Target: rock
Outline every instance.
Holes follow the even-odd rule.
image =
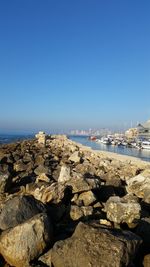
[[[85,207],[83,206],[79,207],[75,205],[72,205],[70,211],[70,218],[73,220],[77,220],[81,218],[85,217],[85,219],[86,219],[93,214],[93,208],[89,206],[90,207]]]
[[[100,219],[99,223],[100,221],[100,224],[104,225],[108,227],[112,227],[112,223],[109,221],[105,219]]]
[[[93,204],[95,201],[96,203],[96,198],[93,192],[91,191],[86,191],[88,192],[84,192],[79,195],[78,200],[83,202],[84,206],[89,206]]]
[[[0,171],[0,193],[4,193],[8,191],[7,190],[11,187],[11,182],[12,182],[10,174],[5,173],[1,173]]]
[[[126,181],[127,183],[126,189],[128,193],[130,193],[134,194],[138,197],[143,199],[145,202],[150,204],[150,177],[148,177],[144,176],[140,174],[136,176],[131,178]]]
[[[38,165],[36,166],[40,165],[44,165],[45,160],[42,155],[35,155],[35,165]]]
[[[26,152],[23,157],[23,162],[27,163],[32,161],[33,160],[33,156],[29,153]]]
[[[35,216],[29,220],[24,223],[17,226],[9,230],[3,232],[1,236],[0,237],[0,252],[4,258],[11,266],[20,267],[24,267],[29,266],[29,261],[33,260],[39,256],[44,250],[47,246],[47,245],[52,243],[52,236],[53,232],[52,227],[50,220],[46,214],[42,213]]]
[[[5,230],[9,228],[13,227],[29,219],[35,215],[42,212],[45,212],[45,208],[43,204],[37,200],[32,196],[17,196],[7,201],[3,207],[1,212],[0,215],[0,229]]]
[[[52,183],[51,185],[46,184],[42,184],[38,183],[36,188],[31,189],[27,189],[27,192],[29,192],[29,194],[33,195],[36,199],[41,201],[41,202],[45,204],[45,203],[49,203],[51,202],[56,203],[60,203],[64,197],[64,195],[65,187],[61,184],[56,183]]]
[[[137,228],[136,226],[136,230],[135,233],[142,238],[143,241],[142,246],[143,249],[145,251],[143,252],[150,253],[150,217],[148,218],[142,218],[139,222]]]
[[[43,255],[39,258],[39,261],[45,264],[46,266],[51,267],[52,267],[51,258],[51,250],[48,251],[48,252]]]
[[[134,234],[128,231],[120,231],[108,229],[101,227],[95,227],[91,225],[87,225],[80,222],[77,227],[73,235],[69,238],[63,241],[57,241],[51,250],[50,256],[53,266],[58,267],[63,267],[61,266],[70,267],[84,267],[91,266],[98,267],[102,266],[109,267],[121,267],[128,266],[131,264],[139,245],[141,242],[140,238]]]
[[[38,144],[41,145],[45,146],[46,142],[46,134],[42,131],[39,132],[39,133],[34,136],[38,139]]]
[[[81,159],[79,152],[80,151],[76,151],[69,157],[69,161],[73,162],[74,163],[80,163]]]
[[[101,209],[103,206],[100,202],[96,202],[93,206],[93,208],[97,209]]]
[[[27,165],[25,164],[24,163],[22,159],[19,159],[14,165],[14,170],[17,172],[21,172],[26,170],[27,169]]]
[[[37,175],[46,174],[44,175],[50,174],[50,172],[49,168],[43,165],[39,165],[34,171],[35,174]]]
[[[62,166],[60,172],[58,179],[58,183],[64,183],[70,180],[71,179],[70,172],[70,167],[66,166]]]
[[[126,196],[122,198],[115,196],[114,197],[110,197],[107,201],[105,205],[105,210],[107,214],[107,218],[111,221],[118,224],[123,223],[127,223],[129,227],[133,226],[131,225],[134,221],[136,219],[140,219],[140,215],[141,209],[140,205],[137,201],[137,199],[131,196]]]
[[[42,173],[38,175],[36,179],[37,184],[39,181],[43,181],[49,183],[50,181],[49,177],[44,173]]]
[[[92,189],[96,189],[99,188],[100,184],[98,179],[94,178],[90,178],[75,177],[71,178],[68,182],[67,181],[65,185],[68,186],[72,187],[72,193],[79,193],[92,190]]]
[[[145,256],[144,259],[143,263],[144,267],[150,267],[150,254],[149,254]]]

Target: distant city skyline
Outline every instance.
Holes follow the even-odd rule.
[[[150,117],[150,40],[150,1],[130,0],[123,1],[81,0],[72,1],[68,0],[46,1],[38,0],[6,0],[0,2],[0,95],[1,99],[0,108],[0,133],[34,133],[40,130],[48,132],[67,132],[73,129],[98,129],[103,128],[123,130],[135,125],[139,122],[146,122]]]

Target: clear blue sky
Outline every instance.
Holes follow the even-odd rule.
[[[131,122],[144,121],[150,118],[150,0],[133,0],[0,0],[0,121],[0,132],[24,131],[51,130],[78,128],[122,127],[129,126]]]

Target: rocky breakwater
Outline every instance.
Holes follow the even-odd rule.
[[[120,160],[101,152],[96,152],[75,143],[63,136],[46,136],[42,131],[34,139],[0,146],[0,266],[29,267],[33,266],[70,267],[126,267],[150,266],[150,164],[138,161]]]

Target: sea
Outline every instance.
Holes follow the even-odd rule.
[[[97,150],[113,152],[119,154],[131,156],[142,159],[142,160],[150,162],[150,150],[145,150],[147,149],[140,150],[135,148],[131,148],[123,146],[118,146],[106,145],[101,143],[97,143],[94,141],[89,140],[87,136],[76,136],[71,135],[67,136],[73,141],[92,148],[93,150]],[[6,144],[27,139],[31,139],[34,138],[34,135],[22,135],[10,134],[1,134],[0,137],[0,145],[2,144]]]

